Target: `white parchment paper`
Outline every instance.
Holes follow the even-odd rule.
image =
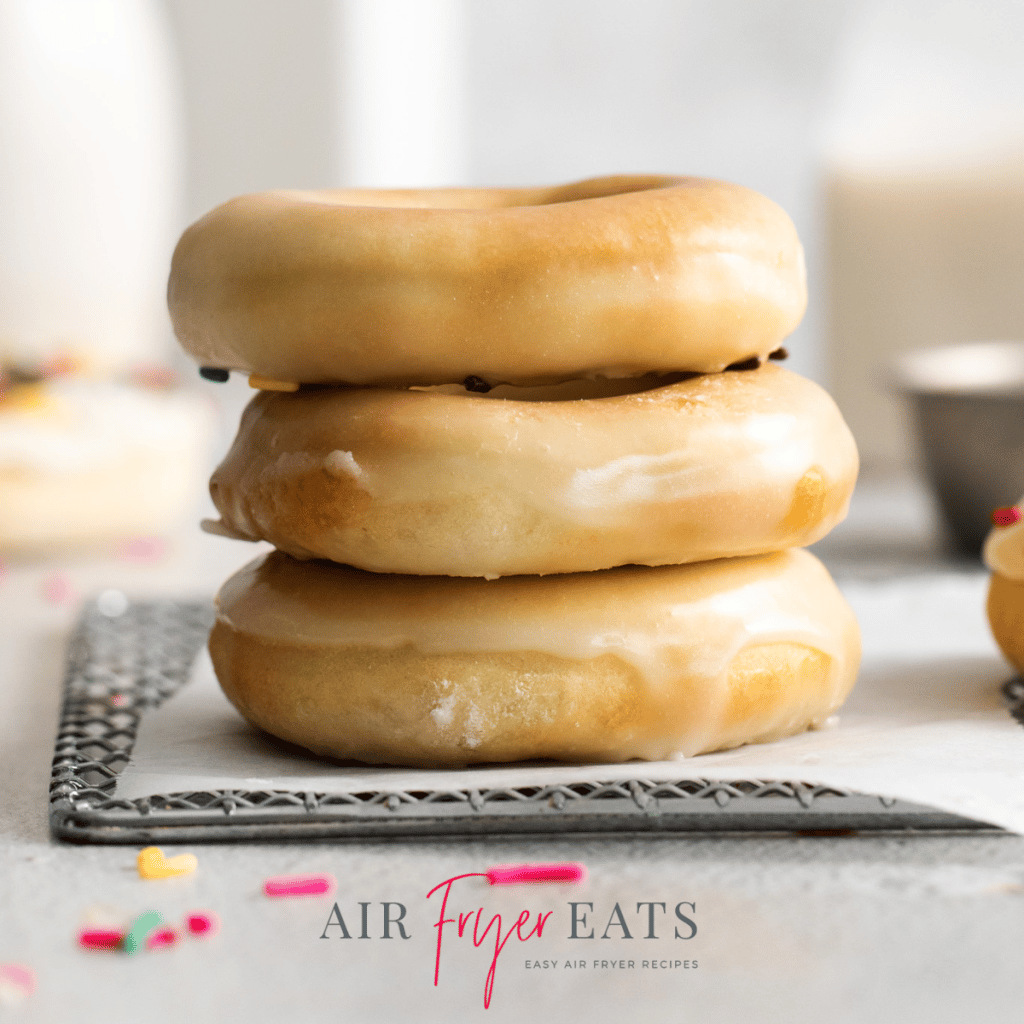
[[[117,797],[131,799],[162,793],[224,789],[355,792],[373,789],[479,788],[641,778],[659,781],[684,778],[798,780],[908,800],[1024,833],[1024,728],[1010,716],[1000,695],[1000,685],[1013,674],[991,639],[984,613],[986,575],[945,573],[877,583],[853,583],[842,588],[860,620],[864,641],[862,674],[836,728],[683,761],[590,766],[517,765],[455,770],[342,767],[281,747],[246,724],[221,694],[205,652],[197,661],[191,680],[177,695],[143,719],[131,761],[118,782]]]

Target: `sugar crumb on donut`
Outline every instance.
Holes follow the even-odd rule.
[[[340,450],[331,450],[324,459],[324,464],[327,471],[333,475],[346,476],[358,480],[365,474],[355,459],[352,452]]]

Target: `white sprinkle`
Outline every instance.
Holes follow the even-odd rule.
[[[452,725],[455,701],[455,695],[453,694],[440,700],[436,706],[430,711],[430,715],[439,730],[444,730]],[[446,688],[450,685],[449,681],[444,680],[442,685]]]

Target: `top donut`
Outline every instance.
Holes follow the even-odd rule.
[[[768,356],[799,323],[807,302],[803,250],[789,216],[768,199],[740,186],[706,179],[657,176],[615,176],[542,189],[278,191],[239,197],[215,209],[185,231],[174,253],[167,300],[177,338],[200,365],[242,371],[281,382],[400,386],[454,383],[474,376],[490,384],[534,385],[587,377],[620,377],[672,371],[717,372],[734,363]]]

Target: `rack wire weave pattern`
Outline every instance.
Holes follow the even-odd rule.
[[[141,719],[183,686],[213,621],[213,608],[205,602],[133,602],[121,615],[109,616],[94,602],[87,606],[69,645],[63,705],[51,773],[50,818],[54,835],[78,842],[125,843],[483,834],[488,833],[800,831],[807,832],[919,829],[986,829],[991,827],[913,804],[792,781],[716,781],[699,778],[660,783],[640,778],[612,783],[585,782],[511,788],[434,790],[371,790],[355,793],[226,790],[161,794],[130,800],[117,797],[118,775],[129,762]],[[1005,689],[1007,700],[1024,708],[1024,683],[1011,692],[1012,680]]]

